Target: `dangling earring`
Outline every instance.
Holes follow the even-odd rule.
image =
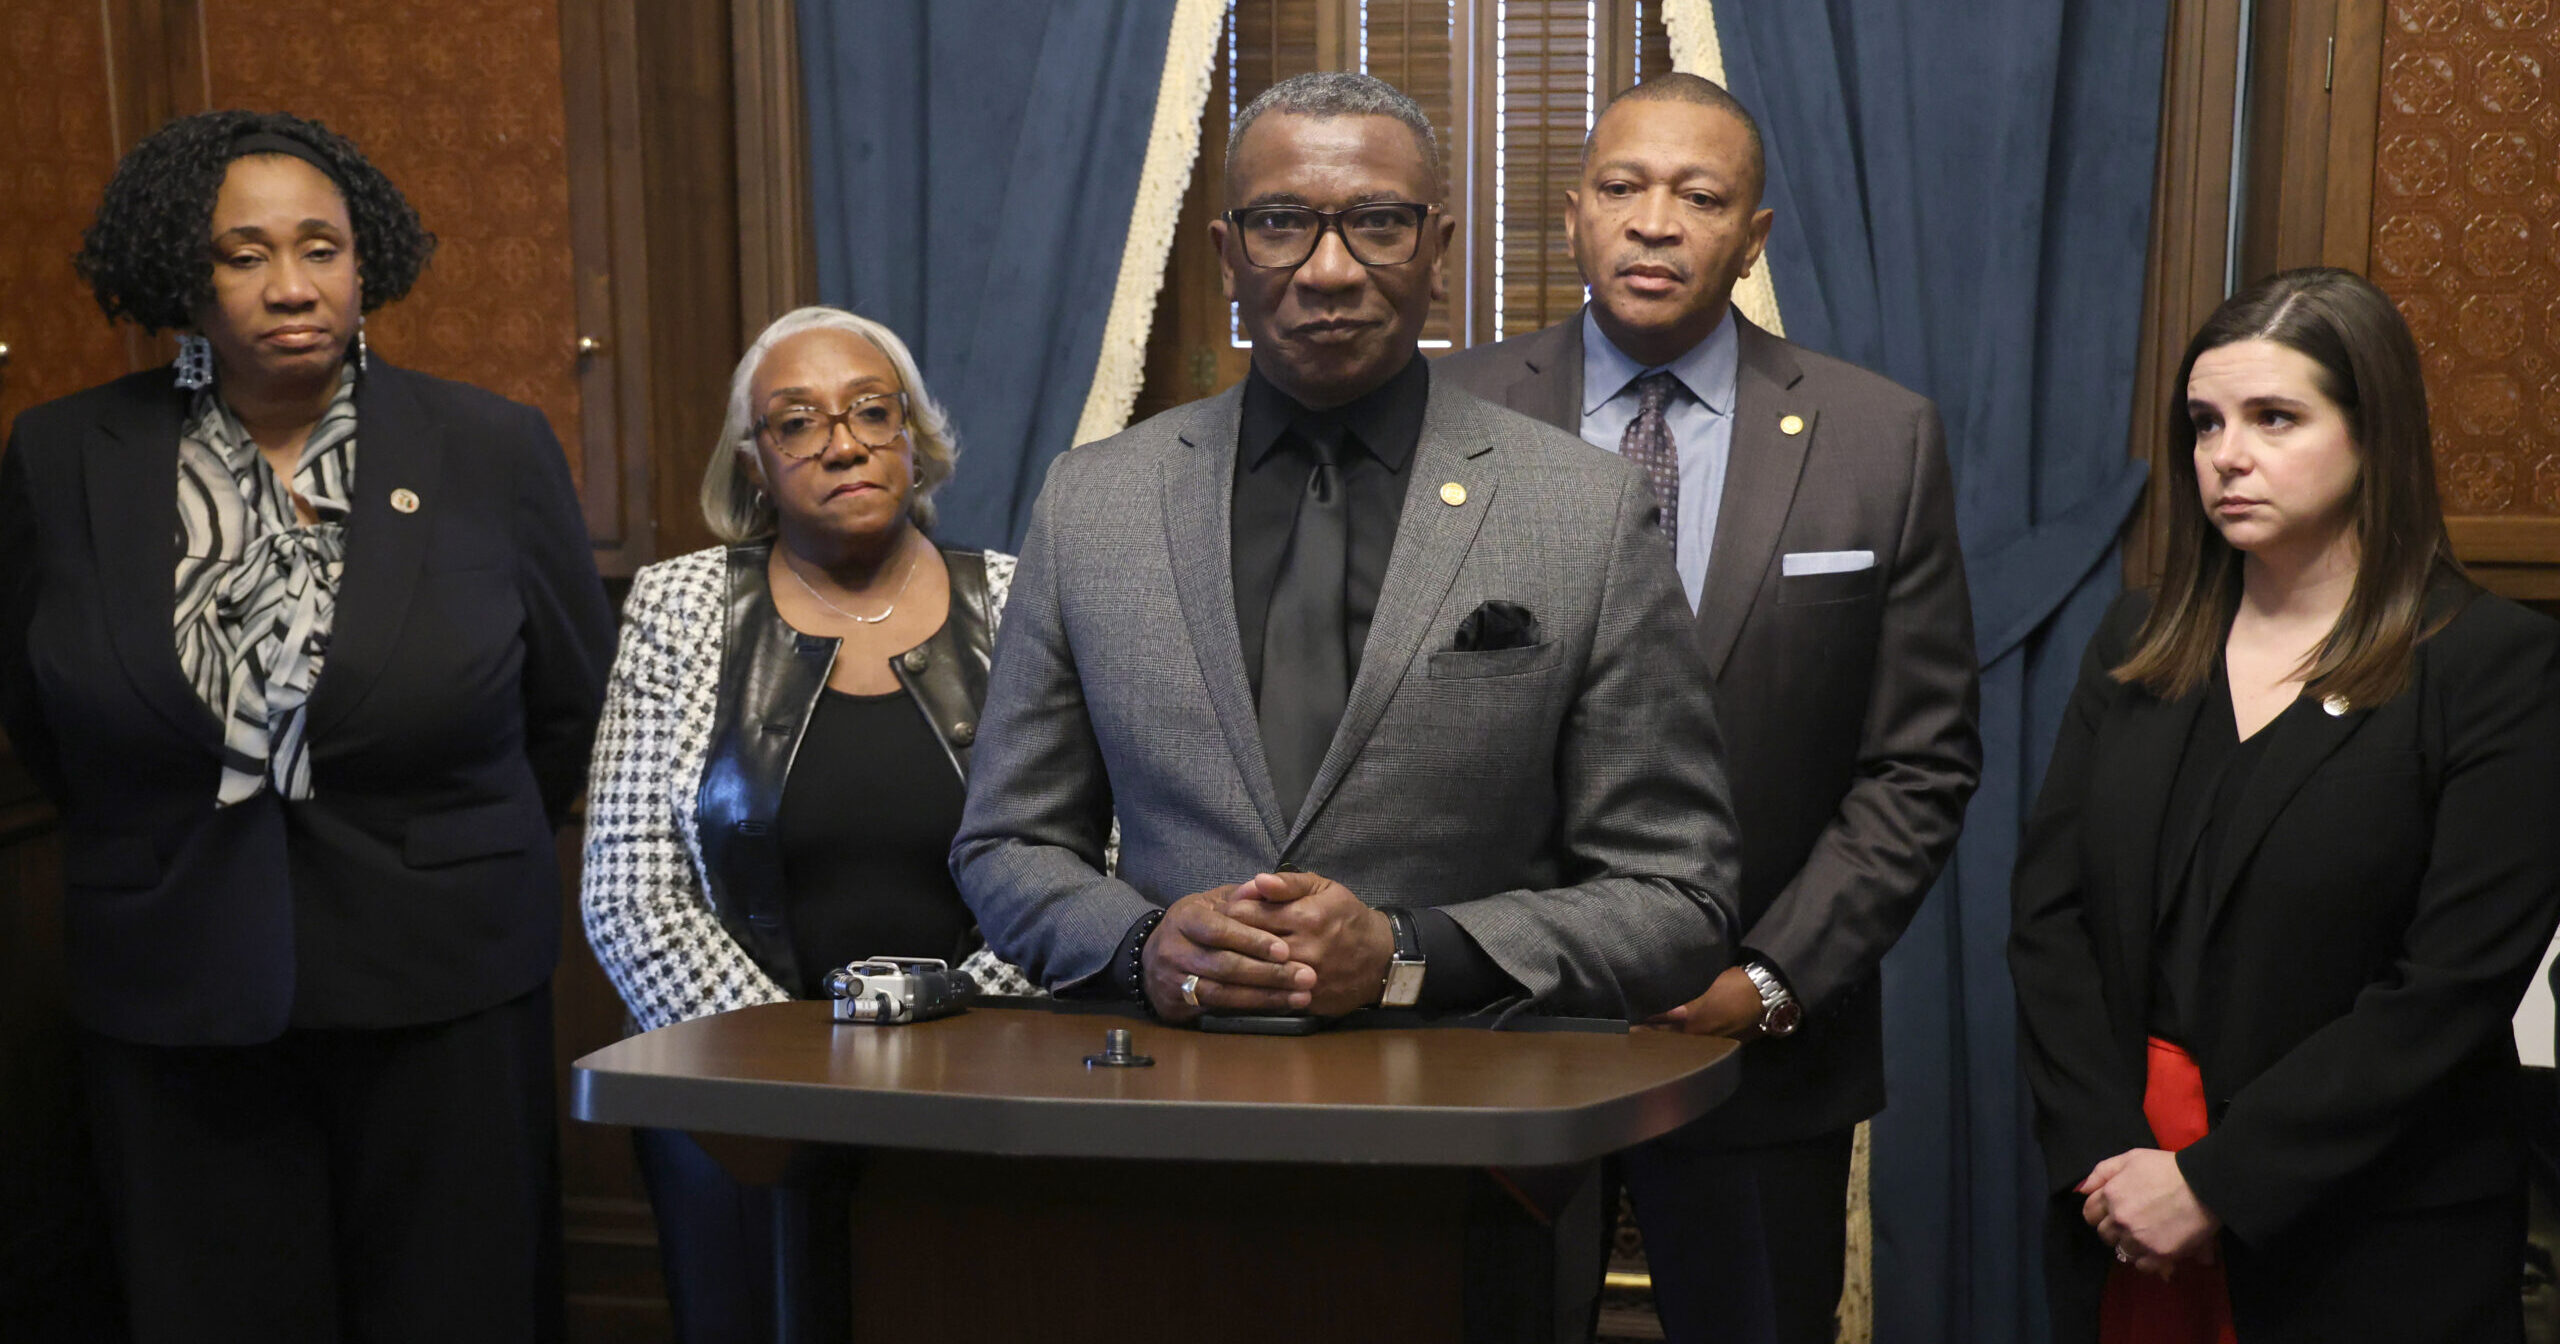
[[[364,319],[360,315],[355,340],[355,352],[359,373],[369,371],[369,354],[366,341]]]
[[[192,391],[210,387],[214,381],[213,353],[209,340],[200,334],[182,333],[178,339],[178,353],[173,365],[175,372],[175,384],[179,389]]]

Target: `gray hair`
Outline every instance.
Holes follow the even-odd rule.
[[[810,305],[787,313],[766,327],[736,364],[719,439],[706,465],[700,496],[703,516],[711,532],[724,543],[737,544],[773,534],[778,519],[774,505],[755,484],[746,467],[756,450],[752,387],[756,373],[772,348],[793,335],[816,329],[841,329],[866,339],[890,361],[907,399],[907,430],[915,458],[916,487],[908,512],[918,528],[930,530],[936,516],[931,496],[951,476],[959,449],[943,409],[926,390],[919,368],[905,343],[883,324],[838,308]]]
[[[1279,112],[1325,119],[1346,116],[1384,116],[1399,121],[1412,131],[1428,173],[1431,203],[1438,203],[1446,191],[1436,134],[1427,116],[1411,98],[1384,80],[1366,74],[1347,72],[1315,72],[1289,77],[1266,90],[1237,113],[1228,139],[1223,172],[1232,192],[1236,153],[1249,127],[1265,113]]]

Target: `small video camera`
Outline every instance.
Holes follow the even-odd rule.
[[[894,1025],[929,1020],[958,1012],[979,989],[968,973],[953,970],[941,959],[876,957],[852,963],[828,973],[823,984],[833,1003],[834,1022]]]

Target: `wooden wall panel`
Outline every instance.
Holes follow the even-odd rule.
[[[30,1344],[112,1344],[122,1333],[106,1233],[91,1179],[88,1139],[75,1062],[75,1033],[65,1008],[58,828],[53,812],[0,740],[0,1154],[0,1336]],[[126,373],[149,342],[131,341],[103,318],[71,261],[124,142],[117,94],[134,83],[117,69],[122,50],[110,19],[116,7],[91,0],[11,0],[8,42],[0,44],[0,108],[13,132],[13,145],[0,159],[0,364],[0,429],[29,407]]]
[[[76,1035],[65,1008],[59,839],[50,807],[30,798],[0,805],[0,1154],[0,1318],[0,1336],[21,1344],[114,1344],[121,1336],[120,1304],[104,1220],[91,1177],[89,1138],[75,1064]]]
[[[2491,563],[2560,564],[2560,21],[2550,0],[2393,0],[2383,26],[2372,201],[2371,274],[2398,302],[2420,346],[2428,381],[2440,483],[2465,556]]]
[[[9,41],[0,44],[0,104],[12,129],[12,147],[0,160],[0,345],[0,427],[27,408],[127,371],[127,354],[118,335],[96,308],[70,261],[118,155],[107,35],[95,0],[12,0]]]
[[[565,108],[562,95],[561,14],[556,0],[372,0],[362,5],[272,6],[241,0],[201,0],[212,102],[217,106],[281,110],[315,118],[353,139],[405,194],[440,241],[434,261],[408,298],[370,317],[367,339],[387,357],[425,372],[477,385],[544,410],[565,446],[581,442]],[[583,454],[569,453],[573,472],[584,474]]]
[[[651,318],[647,363],[654,401],[651,424],[656,558],[677,555],[713,543],[697,504],[700,480],[723,417],[731,370],[746,344],[740,269],[739,171],[731,5],[698,0],[686,4],[634,3],[641,142],[646,147],[644,212]]]

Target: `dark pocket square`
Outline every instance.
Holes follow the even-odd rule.
[[[1535,615],[1517,603],[1489,599],[1464,618],[1456,634],[1453,650],[1460,652],[1485,652],[1534,646],[1542,641],[1542,633]]]

